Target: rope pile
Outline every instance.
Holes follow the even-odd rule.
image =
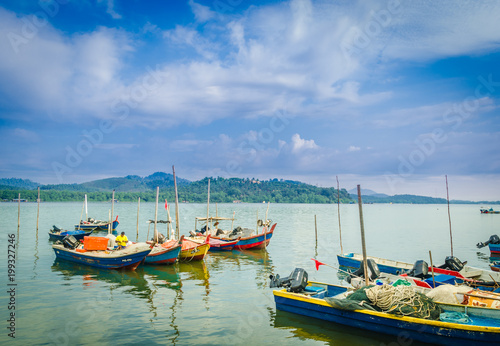
[[[370,302],[385,312],[406,316],[430,319],[438,319],[441,312],[440,307],[435,304],[431,299],[422,294],[416,292],[412,287],[403,285],[395,286],[385,284],[371,287],[365,290],[366,295]]]

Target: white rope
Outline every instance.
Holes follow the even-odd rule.
[[[385,312],[395,312],[402,315],[406,315],[423,314],[422,318],[427,318],[431,315],[431,311],[430,307],[426,307],[420,296],[415,291],[411,286],[398,285],[394,287],[390,285],[385,284],[380,286],[374,286],[366,290],[365,292],[368,298],[375,305]],[[409,311],[405,312],[401,309],[406,306],[411,308]]]

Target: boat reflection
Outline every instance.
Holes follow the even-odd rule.
[[[271,316],[271,324],[276,328],[287,331],[293,335],[288,338],[297,338],[303,341],[314,340],[330,345],[375,345],[379,346],[385,344],[390,345],[395,344],[399,345],[395,337],[380,335],[376,333],[371,334],[356,328],[334,324],[330,322],[278,310],[277,309],[275,314]],[[415,346],[420,344],[407,339],[402,336],[403,339]]]
[[[258,287],[267,288],[268,284],[267,279],[271,273],[273,273],[275,268],[269,253],[265,248],[260,250],[235,250],[228,252],[214,252],[209,254],[209,266],[215,270],[220,271],[236,270],[241,271],[248,267],[251,267],[256,270],[255,281]],[[234,268],[229,267],[228,264],[234,265],[236,267]]]
[[[59,260],[56,258],[51,268],[53,272],[58,272],[68,281],[81,277],[83,286],[88,287],[92,287],[100,282],[104,282],[110,284],[118,286],[123,286],[127,288],[125,292],[133,294],[137,296],[144,297],[151,293],[147,280],[138,271],[122,270],[106,270],[81,264]]]

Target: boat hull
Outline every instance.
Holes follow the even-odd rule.
[[[181,251],[181,247],[182,246],[178,245],[167,249],[164,249],[165,251],[154,252],[154,250],[146,256],[145,261],[146,264],[172,264],[176,262],[178,258]]]
[[[224,251],[232,251],[235,247],[238,244],[239,240],[231,241],[224,241],[216,239],[210,238],[209,243],[210,243],[210,247],[209,251],[211,252]]]
[[[75,229],[86,230],[106,231],[108,231],[108,227],[110,223],[108,222],[109,223],[101,224],[96,224],[86,223],[78,225],[79,224],[75,225]],[[119,220],[116,220],[112,222],[112,231],[115,231],[119,224]]]
[[[205,256],[210,248],[210,244],[200,244],[200,245],[193,247],[181,250],[179,256],[179,260],[182,261],[198,261],[203,260]]]
[[[119,251],[113,252],[112,256],[95,255],[98,253],[102,253],[102,251],[96,251],[78,252],[74,250],[64,248],[62,245],[52,245],[57,259],[61,259],[104,269],[126,269],[135,270],[137,267],[151,251],[151,248],[147,247],[147,249],[142,248],[135,252],[127,252],[123,250],[122,255]]]
[[[500,244],[490,244],[492,243],[488,244],[489,248],[491,254],[496,254],[494,255],[500,256]]]
[[[323,299],[317,299],[301,294],[287,292],[283,290],[273,292],[277,309],[344,325],[374,332],[402,337],[406,340],[417,340],[423,342],[444,345],[490,345],[500,342],[500,327],[482,327],[421,319],[409,317],[403,317],[375,311],[361,310],[348,311],[335,308],[331,306]]]
[[[273,235],[274,230],[277,224],[274,224],[268,232],[259,234],[254,236],[240,238],[239,242],[234,248],[238,250],[261,249],[265,248],[268,246]]]
[[[49,232],[49,240],[55,241],[59,240],[62,241],[67,235],[71,235],[72,236],[76,239],[78,240],[82,240],[85,236],[89,236],[94,231],[90,230],[92,231],[75,231],[61,232],[60,234],[56,234],[51,232]]]

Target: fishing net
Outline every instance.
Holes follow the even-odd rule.
[[[376,306],[382,311],[393,314],[427,319],[438,320],[441,312],[441,308],[435,304],[431,298],[429,298],[422,294],[416,292],[412,287],[403,285],[395,286],[385,284],[365,288],[364,292],[371,304]]]

